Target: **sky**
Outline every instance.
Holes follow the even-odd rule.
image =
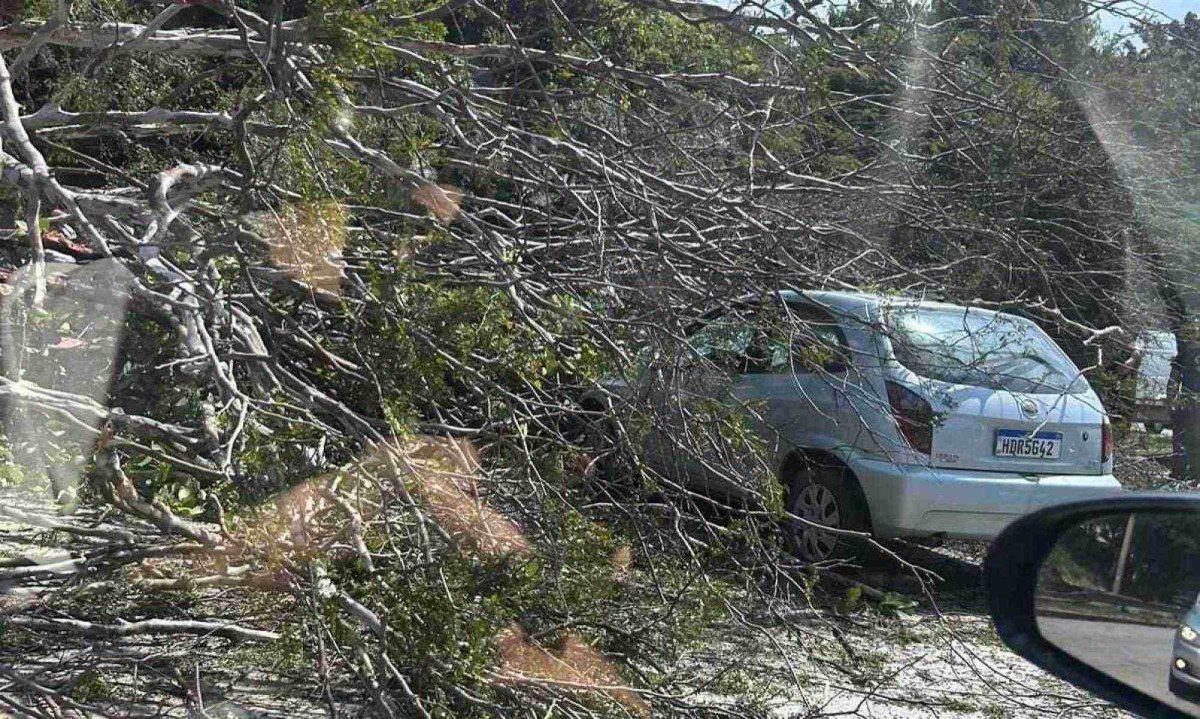
[[[1120,0],[1126,13],[1141,14],[1147,12],[1156,12],[1171,19],[1181,20],[1190,10],[1200,15],[1200,0]],[[1107,31],[1116,32],[1124,30],[1129,22],[1125,18],[1108,12],[1100,12],[1099,19],[1102,27]],[[707,0],[731,8],[740,5],[740,0]],[[820,15],[828,10],[828,6],[824,3],[815,7],[815,12]],[[827,0],[828,5],[845,5],[847,0]],[[1107,0],[1089,0],[1089,5],[1096,7]]]
[[[1173,19],[1182,19],[1189,10],[1200,14],[1200,0],[1140,0],[1140,4],[1149,9],[1157,11]],[[1126,19],[1107,13],[1101,13],[1100,18],[1101,24],[1107,31],[1119,31],[1124,29],[1127,23]]]

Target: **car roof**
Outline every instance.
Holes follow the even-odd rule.
[[[834,311],[851,314],[857,314],[863,311],[882,307],[957,310],[969,309],[973,312],[996,314],[991,310],[901,295],[888,295],[849,291],[807,290],[802,291],[782,290],[778,294],[785,300],[806,300]]]

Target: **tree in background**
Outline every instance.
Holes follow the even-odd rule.
[[[1200,433],[1197,429],[1196,397],[1200,387],[1200,357],[1195,332],[1197,305],[1194,265],[1200,188],[1194,173],[1200,158],[1200,136],[1197,132],[1197,42],[1200,38],[1200,19],[1192,12],[1181,21],[1143,24],[1138,32],[1142,45],[1101,54],[1089,69],[1081,93],[1084,106],[1121,183],[1126,187],[1133,206],[1126,232],[1130,266],[1125,269],[1143,285],[1141,297],[1157,304],[1160,310],[1149,320],[1174,332],[1179,350],[1176,362],[1183,389],[1174,411],[1176,474],[1191,479],[1195,477],[1194,457],[1200,456]]]

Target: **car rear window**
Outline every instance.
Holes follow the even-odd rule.
[[[895,357],[902,365],[925,378],[959,384],[1028,393],[1080,393],[1087,390],[1088,385],[1075,366],[1049,337],[1031,322],[1013,316],[969,309],[913,308],[892,313],[890,320],[890,337]]]

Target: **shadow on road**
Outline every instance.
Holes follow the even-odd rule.
[[[862,584],[869,596],[879,599],[889,594],[899,595],[915,601],[924,608],[967,613],[987,613],[983,590],[981,565],[988,546],[986,542],[950,541],[934,547],[903,540],[880,540],[877,547],[867,547],[849,562],[821,568],[820,573],[830,579],[826,587],[836,595],[844,590],[835,588]],[[690,515],[701,521],[679,523],[680,529],[701,543],[713,539],[700,525],[704,523],[725,527],[745,517],[746,508],[732,506],[714,498],[690,492],[685,501],[656,494],[650,501],[677,508],[681,517]],[[774,522],[765,522],[760,530],[770,534],[779,531]],[[799,560],[793,560],[797,572],[807,571]],[[613,493],[605,499],[615,501]]]
[[[986,611],[986,604],[982,583],[981,563],[987,544],[974,542],[960,542],[934,548],[900,540],[882,540],[883,551],[864,562],[862,567],[848,572],[849,576],[885,592],[894,592],[910,596],[925,605],[932,599],[938,609],[973,613]]]

